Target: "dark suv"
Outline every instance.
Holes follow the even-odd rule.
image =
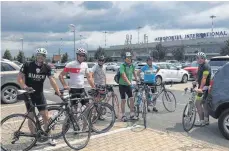
[[[218,119],[218,125],[219,129],[223,136],[227,139],[229,139],[229,63],[227,63],[217,71],[214,76],[211,82],[211,84],[208,97],[207,99],[209,106],[208,104],[210,114],[213,118]]]

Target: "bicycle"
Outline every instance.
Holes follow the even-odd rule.
[[[112,105],[114,109],[116,119],[118,118],[120,110],[119,109],[119,104],[117,95],[115,93],[113,87],[116,85],[107,85],[109,84],[106,85],[101,88],[101,86],[97,86],[99,87],[99,93],[97,97],[100,98],[100,101],[103,101]]]
[[[88,95],[89,95],[93,98],[90,98],[91,101],[92,99],[92,102],[89,102],[88,105],[79,107],[78,104],[81,100],[89,99],[88,98],[85,96],[87,96],[86,92],[84,92],[81,94],[75,94],[73,95],[78,95],[82,96],[79,98],[75,98],[73,99],[79,101],[74,105],[72,105],[72,109],[74,110],[74,115],[76,116],[79,114],[85,114],[85,115],[89,121],[89,125],[90,125],[92,131],[98,133],[104,133],[110,130],[113,126],[115,122],[115,115],[114,108],[109,104],[105,102],[97,101],[95,101],[96,96],[98,96],[100,92],[99,91],[98,89],[92,89],[88,91]],[[105,115],[108,114],[110,115],[110,120],[106,126],[105,123],[109,118],[108,116],[105,120],[101,119],[100,118],[100,117]],[[100,124],[100,121],[102,121],[102,124]],[[67,92],[69,94],[70,94],[68,90]],[[76,108],[78,109],[75,109]]]
[[[91,127],[90,127],[86,117],[82,114],[77,118],[73,117],[73,114],[71,109],[70,106],[69,100],[70,96],[65,98],[64,97],[62,98],[63,102],[59,103],[49,104],[37,105],[33,105],[30,95],[32,93],[36,91],[31,88],[27,89],[29,90],[18,90],[19,94],[24,94],[28,99],[28,103],[29,103],[31,107],[27,113],[23,114],[13,114],[6,117],[1,121],[1,129],[5,125],[12,123],[7,121],[15,117],[17,122],[20,117],[23,119],[18,129],[16,127],[12,135],[7,135],[8,137],[12,136],[13,137],[9,144],[2,144],[6,141],[1,140],[1,147],[3,150],[12,150],[10,149],[6,148],[11,145],[15,144],[17,145],[13,150],[25,150],[25,151],[29,150],[35,145],[37,141],[44,142],[48,140],[50,138],[58,138],[62,136],[63,136],[65,142],[70,148],[75,149],[81,149],[85,147],[88,143],[91,135]],[[51,117],[48,123],[47,129],[43,130],[41,124],[35,111],[35,107],[42,106],[50,106],[48,105],[53,105],[53,107],[47,109],[50,110],[56,110],[55,104],[59,106],[58,110],[58,114],[53,117]],[[86,133],[86,140],[81,146],[75,147],[69,144],[73,142],[68,141],[66,136],[68,131],[69,132],[71,125],[73,129],[73,133],[75,136],[82,133]],[[61,132],[58,133],[53,136],[49,134],[51,130],[55,129],[56,123],[60,120],[61,116],[65,115],[66,117],[63,124],[62,123],[62,128]],[[29,138],[28,143],[31,143],[30,144],[21,149],[18,147],[22,144],[21,143],[17,143],[15,142],[20,141],[20,137],[24,137],[22,136]],[[28,125],[27,120],[31,121],[35,131],[33,134],[30,132],[23,132],[29,129],[27,128],[22,128],[23,124]],[[88,130],[84,132],[81,131],[79,125],[79,119],[83,119],[84,123],[84,128],[85,130],[88,125]],[[28,116],[29,112],[33,113],[35,118],[35,122],[30,116]],[[86,122],[87,125],[85,125]],[[82,140],[77,140],[80,141]]]

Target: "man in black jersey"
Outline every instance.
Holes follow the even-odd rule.
[[[53,76],[54,74],[49,65],[46,64],[45,61],[47,54],[47,50],[43,48],[38,48],[36,51],[36,57],[35,61],[29,62],[24,63],[19,72],[17,80],[23,89],[27,89],[28,87],[32,87],[35,91],[35,92],[31,94],[32,103],[35,105],[47,104],[43,91],[43,85],[47,75],[49,79],[52,86],[58,95],[61,96],[58,86]],[[47,127],[49,118],[48,113],[46,106],[39,106],[41,107],[37,107],[39,111],[42,116],[44,122],[45,130]],[[34,134],[34,128],[33,124],[29,119],[28,124],[29,128],[32,134],[33,132]],[[50,139],[49,140],[49,144],[53,146],[57,145],[56,144],[54,140]],[[27,110],[31,108],[29,104],[30,103],[26,103],[26,99],[25,102]],[[32,112],[30,112],[29,115],[34,120],[34,116]]]
[[[199,65],[197,75],[197,79],[198,87],[196,99],[196,105],[197,111],[199,115],[199,119],[201,119],[194,125],[198,126],[202,126],[209,125],[209,115],[207,107],[207,102],[205,101],[207,97],[208,93],[208,88],[210,84],[211,74],[211,69],[210,65],[206,62],[206,57],[205,53],[201,52],[198,52],[196,56],[197,62]]]

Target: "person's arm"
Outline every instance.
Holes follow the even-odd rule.
[[[59,90],[59,88],[57,84],[55,79],[54,78],[54,72],[49,65],[48,67],[47,65],[48,70],[47,75],[49,79],[51,85],[57,94],[57,95],[61,96],[61,94]]]
[[[154,65],[155,69],[157,70],[156,73],[157,74],[159,72],[160,68],[159,67]]]
[[[138,81],[137,75],[137,71],[135,71],[135,67],[133,67],[133,74],[134,76],[136,81]],[[139,79],[140,79],[140,78],[139,77]]]
[[[25,75],[27,72],[27,63],[24,63],[20,70],[20,71],[17,77],[17,81],[20,85],[22,89],[24,89],[28,87],[25,83]]]
[[[96,65],[94,65],[91,69],[90,71],[89,69],[89,75],[88,73],[89,76],[88,81],[91,87],[94,88],[95,88],[95,86],[93,76],[96,69]],[[86,74],[86,73],[85,72],[85,74]]]
[[[69,88],[64,79],[64,75],[65,77],[69,71],[68,72],[67,64],[66,66],[59,75],[59,79],[61,83],[65,89],[69,89]]]
[[[124,68],[124,65],[121,65],[120,68],[120,73],[123,79],[127,84],[128,82],[128,85],[131,85],[131,83],[128,79],[124,70],[125,66]]]
[[[85,66],[85,74],[87,78],[87,80],[89,84],[92,88],[95,88],[93,80],[93,78],[89,78],[92,76],[90,76],[90,72],[87,64]]]
[[[146,68],[146,66],[143,67],[137,71],[137,75],[139,78],[140,80],[141,78],[140,72],[141,74],[141,72],[145,72]]]

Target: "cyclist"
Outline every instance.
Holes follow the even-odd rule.
[[[61,96],[58,86],[53,76],[54,74],[49,65],[46,64],[45,61],[47,54],[47,50],[44,48],[38,48],[36,51],[35,58],[36,56],[35,61],[29,62],[25,62],[21,68],[17,78],[18,83],[20,84],[23,89],[28,89],[28,87],[32,87],[35,91],[35,92],[31,94],[32,104],[37,105],[47,104],[46,100],[44,96],[43,89],[44,85],[43,85],[47,75],[49,79],[52,86],[58,95]],[[41,107],[37,107],[37,108],[42,116],[44,123],[44,128],[47,129],[48,122],[49,118],[48,113],[46,106],[39,106]],[[33,132],[34,134],[34,126],[30,119],[28,123],[29,128],[32,134]],[[56,144],[55,140],[49,139],[48,141],[50,145],[55,146]],[[26,105],[27,111],[31,108],[29,104],[30,103],[25,103]],[[32,112],[30,112],[29,115],[34,120],[34,116]],[[28,102],[27,98],[25,98],[25,102]]]
[[[92,87],[93,87],[92,82],[89,78],[88,64],[85,61],[87,56],[87,52],[86,50],[82,48],[78,48],[76,54],[76,60],[72,61],[67,64],[63,70],[59,75],[59,79],[65,89],[69,90],[69,93],[73,94],[77,93],[77,94],[81,94],[85,93],[84,84],[84,77],[86,74],[88,82],[91,86]],[[64,79],[64,75],[65,77],[68,72],[70,76],[69,83],[69,85],[67,85]],[[87,105],[89,103],[88,100],[81,100],[81,104],[83,105]],[[76,98],[80,98],[82,96],[78,95],[76,97]],[[76,104],[77,101],[73,101],[72,104]],[[75,106],[76,108],[78,107],[76,106]]]
[[[199,115],[199,119],[201,119],[194,125],[198,126],[202,126],[209,125],[209,115],[207,107],[207,102],[204,100],[207,98],[208,92],[207,90],[210,84],[211,73],[211,69],[210,65],[206,62],[206,54],[202,52],[198,52],[196,55],[197,62],[199,65],[197,75],[197,80],[198,86],[196,100],[196,105],[197,111]],[[202,106],[203,104],[203,108]]]
[[[141,79],[140,74],[142,72],[144,72],[144,82],[147,83],[148,86],[153,86],[155,87],[151,87],[151,92],[154,93],[155,93],[156,89],[155,84],[155,76],[158,72],[160,69],[156,66],[151,63],[153,63],[153,59],[150,55],[149,57],[147,57],[146,61],[147,65],[146,65],[139,70],[138,70],[137,74]],[[150,110],[149,106],[152,106],[153,105],[153,110],[154,112],[158,112],[158,111],[155,106],[156,105],[156,101],[151,104],[149,104],[149,100],[147,103],[148,109],[149,112]]]
[[[92,88],[96,88],[96,85],[101,86],[99,85],[104,86],[106,85],[106,71],[105,66],[103,66],[105,62],[105,56],[101,55],[98,59],[98,63],[92,67],[89,73],[90,73],[90,78],[92,82],[93,80]]]
[[[120,65],[120,73],[119,86],[119,90],[121,98],[121,106],[122,116],[121,120],[124,122],[128,121],[127,120],[127,118],[125,114],[125,105],[126,101],[125,97],[126,93],[127,95],[130,100],[130,119],[135,120],[139,119],[135,116],[134,111],[134,101],[132,91],[132,75],[134,74],[135,79],[137,80],[137,76],[136,74],[134,65],[132,63],[132,56],[130,52],[126,52],[124,56],[124,60],[125,60],[124,64]]]

